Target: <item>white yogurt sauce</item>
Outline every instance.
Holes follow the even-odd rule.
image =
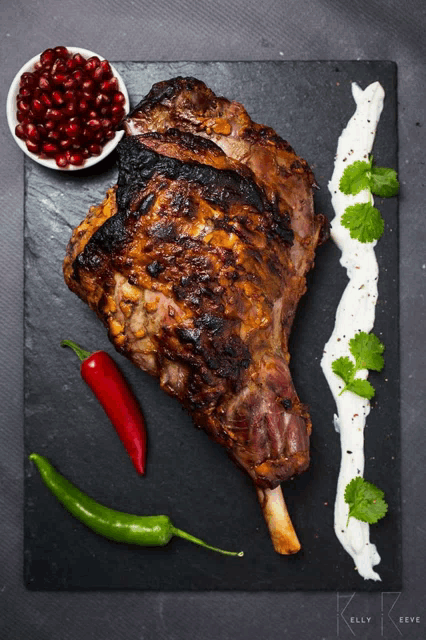
[[[368,524],[351,518],[347,527],[348,507],[344,500],[344,491],[351,479],[364,473],[364,429],[370,409],[370,402],[347,390],[339,396],[344,384],[342,379],[331,371],[332,362],[342,356],[350,356],[348,341],[359,331],[369,332],[373,329],[377,296],[378,266],[374,249],[376,242],[364,244],[350,237],[349,230],[341,225],[341,218],[345,208],[356,203],[373,202],[369,190],[363,191],[355,196],[345,195],[339,191],[339,182],[346,166],[358,160],[367,160],[372,149],[377,125],[383,107],[384,91],[380,83],[374,82],[363,91],[357,84],[352,83],[352,92],[356,105],[356,111],[339,138],[333,174],[328,186],[331,194],[335,217],[331,224],[331,236],[342,252],[340,263],[346,268],[349,281],[337,308],[335,325],[332,335],[325,346],[321,366],[336,403],[337,413],[334,417],[334,425],[341,438],[341,463],[338,481],[334,515],[334,526],[337,537],[345,549],[352,557],[359,574],[366,579],[380,580],[380,576],[372,568],[380,562],[380,557],[374,544],[370,543]],[[357,377],[366,378],[368,371],[358,372]]]

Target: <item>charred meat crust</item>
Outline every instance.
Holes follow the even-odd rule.
[[[159,291],[171,283],[173,299],[191,308],[194,327],[163,328],[158,344],[158,359],[163,351],[168,360],[184,362],[197,371],[185,402],[190,410],[203,408],[212,394],[202,394],[204,384],[212,384],[216,378],[225,378],[232,382],[231,392],[236,391],[242,384],[243,374],[251,362],[250,351],[238,335],[239,323],[235,318],[223,316],[225,310],[223,302],[224,280],[231,285],[238,279],[249,278],[258,289],[257,295],[261,296],[262,281],[255,270],[247,272],[243,260],[236,264],[236,255],[230,250],[218,249],[220,264],[216,272],[211,263],[204,239],[182,233],[182,222],[193,217],[197,210],[190,194],[178,189],[163,216],[161,208],[148,223],[146,219],[162,189],[163,180],[169,194],[171,182],[179,186],[191,184],[201,200],[213,208],[215,217],[210,220],[211,232],[220,231],[236,235],[259,264],[260,252],[248,242],[251,232],[264,235],[278,243],[291,243],[292,235],[288,218],[283,218],[270,204],[262,191],[249,176],[230,170],[192,162],[188,163],[158,154],[144,145],[144,135],[123,139],[119,146],[119,172],[116,199],[117,211],[92,236],[73,262],[73,278],[78,283],[81,272],[95,274],[98,280],[113,283],[112,275],[115,270],[125,273],[132,283],[140,282],[129,258],[125,260],[126,248],[132,241],[141,221],[149,247],[142,259],[145,270],[152,280],[157,280]],[[221,151],[208,141],[186,134],[181,148],[201,151],[214,147],[221,156]],[[283,276],[283,265],[272,254],[266,265],[277,279]],[[156,140],[177,142],[176,132],[153,136]],[[178,261],[181,275],[176,281],[174,268]],[[176,355],[176,338],[182,347]],[[148,261],[143,258],[154,255],[156,259]],[[126,354],[126,342],[119,349]],[[220,396],[214,395],[218,400],[225,391],[222,386]],[[157,191],[149,191],[153,182]]]
[[[254,123],[249,117],[243,106],[236,102],[232,102],[226,98],[217,95],[201,81],[193,77],[185,77],[179,76],[168,80],[154,84],[150,91],[127,116],[123,124],[124,128],[128,135],[133,135],[135,131],[131,125],[134,120],[137,124],[142,115],[145,127],[171,128],[175,124],[182,131],[193,131],[200,134],[205,128],[211,128],[207,135],[227,135],[231,132],[223,125],[229,120],[229,111],[233,106],[240,120],[238,135],[249,144],[258,144],[267,145],[271,142],[275,149],[287,152],[289,159],[287,168],[289,172],[304,172],[311,186],[316,186],[315,178],[308,164],[304,159],[297,156],[290,144],[278,135],[272,128]],[[162,123],[155,120],[157,111],[162,108],[168,110],[170,114],[169,118]]]
[[[293,237],[289,215],[282,215],[279,210],[268,202],[265,195],[250,177],[243,176],[233,170],[218,169],[212,166],[194,162],[186,163],[177,159],[163,156],[145,146],[143,136],[132,136],[121,141],[118,147],[119,163],[118,187],[116,196],[118,209],[116,214],[107,220],[94,234],[77,260],[76,266],[96,269],[99,259],[99,251],[109,255],[118,250],[125,244],[128,237],[127,227],[141,216],[146,215],[155,199],[155,192],[146,194],[147,184],[156,176],[160,176],[169,181],[184,181],[198,184],[202,192],[202,196],[205,201],[222,210],[224,215],[216,223],[216,227],[232,233],[236,230],[227,214],[232,205],[247,206],[255,209],[263,216],[257,230],[264,232],[271,239],[275,234],[285,243],[291,244]],[[178,237],[172,223],[151,227],[149,232],[152,237],[166,241],[184,242],[186,238]],[[191,143],[191,150],[203,151],[207,142],[209,147],[214,144],[187,133],[184,137],[184,148],[189,139]],[[191,201],[179,196],[174,204],[179,211],[186,210],[187,215],[191,216]],[[154,138],[170,140],[170,136],[157,134]],[[174,131],[171,139],[176,140]]]

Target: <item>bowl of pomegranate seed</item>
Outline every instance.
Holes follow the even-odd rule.
[[[57,46],[46,50],[29,61],[22,67],[12,82],[7,99],[7,114],[10,130],[20,148],[35,161],[47,167],[59,170],[76,170],[90,167],[102,160],[113,151],[124,134],[124,130],[116,130],[129,110],[129,98],[124,82],[118,72],[105,58],[86,49],[74,47]]]

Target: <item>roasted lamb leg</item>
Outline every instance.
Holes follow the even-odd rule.
[[[323,217],[314,215],[312,200],[313,177],[307,165],[272,130],[253,123],[241,105],[216,97],[203,83],[191,78],[178,78],[155,86],[124,124],[128,135],[119,144],[119,179],[100,206],[92,207],[86,219],[73,232],[63,265],[66,284],[94,310],[107,327],[109,336],[117,349],[145,371],[158,378],[162,389],[180,400],[199,427],[224,446],[234,461],[253,478],[277,552],[292,553],[299,548],[279,489],[280,482],[305,470],[309,463],[310,418],[306,407],[299,401],[289,373],[288,337],[298,301],[306,289],[305,274],[311,267],[324,224]]]

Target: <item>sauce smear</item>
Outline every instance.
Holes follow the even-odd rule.
[[[362,191],[355,196],[343,194],[339,189],[339,182],[346,167],[356,161],[367,161],[372,149],[378,122],[383,108],[384,90],[377,81],[363,91],[356,83],[352,83],[352,93],[357,109],[339,138],[333,174],[328,186],[331,194],[335,217],[331,224],[331,237],[342,252],[340,263],[347,271],[349,282],[338,305],[333,333],[325,346],[321,366],[335,400],[337,412],[334,417],[334,426],[341,438],[341,463],[337,487],[334,516],[335,533],[344,548],[352,557],[359,574],[365,579],[380,580],[378,573],[372,568],[381,561],[376,546],[370,542],[370,533],[368,524],[352,518],[347,522],[349,508],[344,499],[344,492],[348,483],[356,476],[364,476],[364,430],[371,402],[349,391],[339,395],[344,386],[342,379],[332,372],[332,361],[343,356],[350,356],[349,341],[359,331],[370,332],[374,326],[377,297],[378,267],[374,249],[376,241],[364,244],[350,237],[350,231],[341,225],[341,217],[348,206],[358,203],[374,202],[369,190]],[[359,378],[367,378],[367,370],[358,373]]]

